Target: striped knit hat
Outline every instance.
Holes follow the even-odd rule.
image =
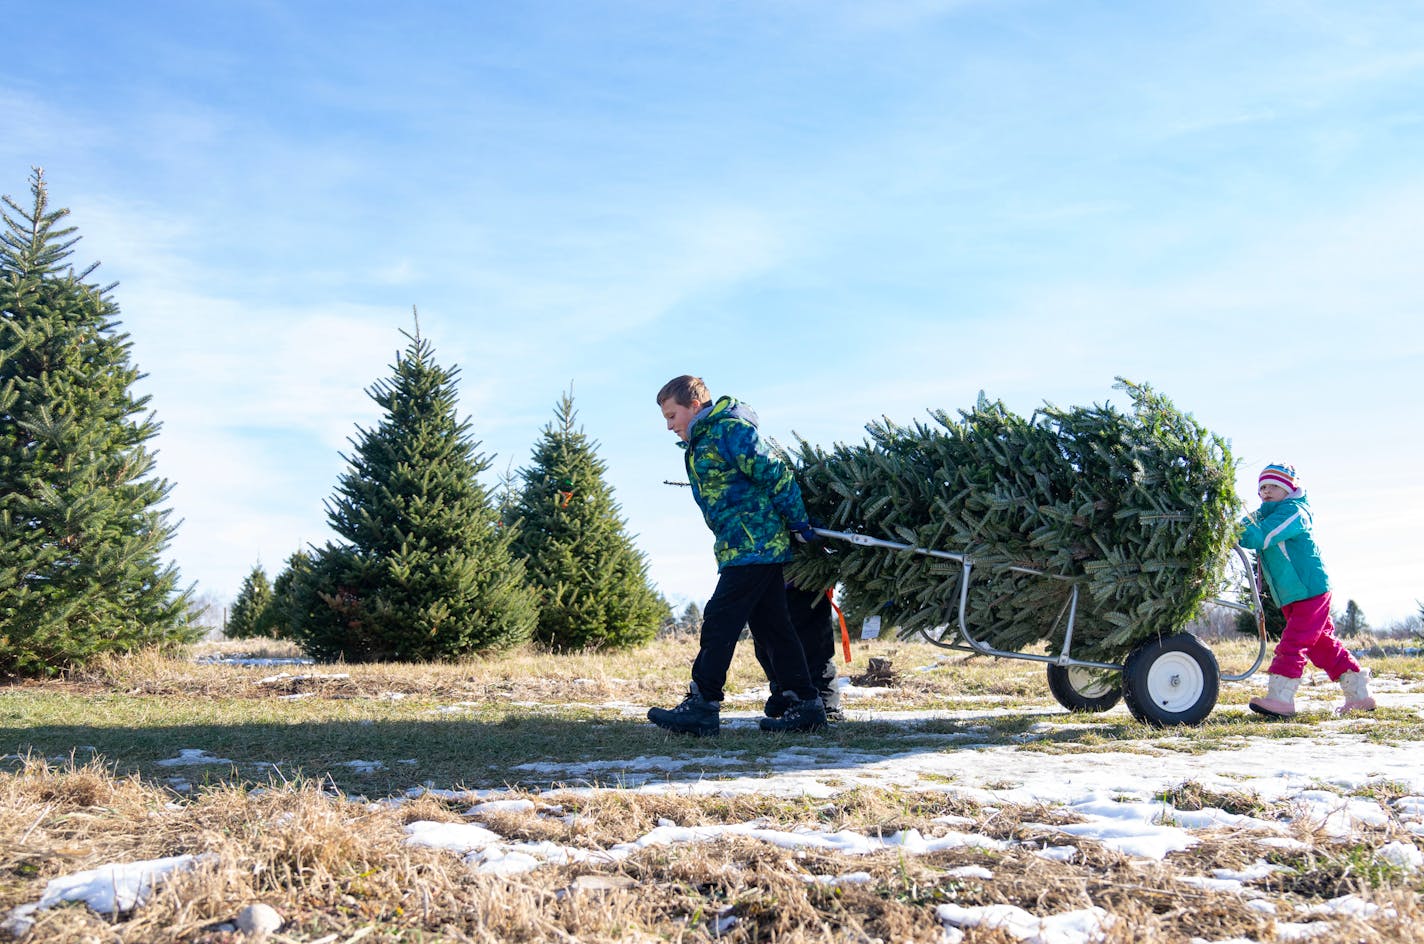
[[[1258,491],[1261,486],[1268,484],[1278,485],[1289,493],[1293,493],[1297,490],[1299,482],[1296,471],[1293,466],[1282,463],[1273,463],[1268,465],[1263,469],[1258,478]]]

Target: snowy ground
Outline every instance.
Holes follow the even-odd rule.
[[[1229,744],[1203,749],[1184,735],[1178,750],[1170,736],[1119,751],[1100,744],[1088,751],[1055,753],[974,744],[973,735],[945,735],[954,751],[898,750],[892,742],[874,753],[819,746],[803,738],[774,756],[747,763],[734,752],[707,757],[699,740],[695,759],[670,754],[619,759],[616,763],[529,764],[531,778],[566,783],[617,782],[627,791],[701,795],[750,793],[827,798],[857,787],[941,790],[966,796],[983,805],[1047,806],[1073,814],[1071,825],[1051,827],[1062,839],[1036,850],[1038,855],[1070,862],[1086,839],[1133,857],[1156,861],[1224,830],[1257,835],[1263,846],[1299,844],[1302,823],[1326,839],[1349,837],[1365,827],[1391,827],[1393,838],[1377,854],[1404,871],[1424,868],[1424,766],[1416,743],[1375,743],[1365,736],[1367,720],[1325,720],[1314,738],[1243,737]],[[466,823],[415,822],[408,825],[409,843],[448,849],[478,871],[511,875],[571,861],[613,862],[647,846],[711,841],[734,834],[789,848],[811,848],[858,855],[890,849],[909,856],[968,844],[1001,848],[1012,843],[965,831],[970,822],[944,816],[927,835],[915,829],[884,836],[806,828],[778,829],[758,821],[689,828],[665,822],[633,842],[597,849],[507,840],[484,820],[492,812],[529,811],[542,816],[565,816],[556,793],[533,797],[523,792],[475,791],[455,794],[429,784],[410,789],[409,798],[429,791],[469,803]],[[111,911],[139,904],[165,873],[191,865],[191,856],[144,863],[124,863],[51,882],[41,901],[15,909],[4,927],[22,934],[34,909],[66,901],[85,901],[96,910]],[[994,925],[1020,940],[1072,944],[1096,940],[1113,918],[1097,909],[1039,917],[1009,906],[969,908],[941,904],[937,912],[951,943],[974,925]],[[1222,794],[1245,793],[1293,805],[1289,824],[1214,810],[1181,811],[1155,797],[1187,781]],[[1249,884],[1273,868],[1263,861],[1248,869],[1195,878],[1200,887],[1237,892],[1271,914],[1277,906]],[[910,727],[932,718],[992,718],[999,710],[944,712],[864,712],[855,707],[858,700],[884,692],[844,686],[848,719],[895,716]],[[1424,690],[1385,679],[1377,685],[1380,705],[1424,714]],[[728,704],[723,723],[728,728],[755,727],[760,693]],[[1283,913],[1277,920],[1276,940],[1304,939],[1324,925]],[[1368,915],[1376,905],[1349,896],[1323,904],[1321,913]],[[186,746],[170,760],[174,767],[229,762]],[[863,872],[807,879],[845,884],[865,880]],[[1364,787],[1390,783],[1393,801],[1380,801]],[[609,703],[606,710],[640,716],[647,706]],[[1033,728],[1021,740],[1034,741]]]

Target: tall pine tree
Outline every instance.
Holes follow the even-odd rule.
[[[43,172],[36,168],[31,179],[32,207],[24,210],[6,195],[0,239],[0,673],[43,674],[83,662],[99,653],[190,641],[198,631],[185,622],[186,594],[178,592],[176,570],[159,560],[173,531],[163,506],[170,484],[153,476],[155,458],[145,445],[159,430],[144,398],[130,390],[141,375],[130,361],[130,340],[117,330],[118,307],[107,288],[86,282],[98,264],[76,273],[67,261],[78,238],[73,227],[61,228],[67,209],[50,210]]]
[[[418,328],[393,366],[393,375],[367,390],[385,414],[375,430],[358,429],[349,466],[327,506],[329,523],[343,541],[315,549],[284,584],[282,606],[297,640],[314,656],[355,661],[448,659],[483,650],[512,646],[529,638],[536,619],[535,596],[525,582],[523,563],[514,557],[491,495],[477,480],[491,465],[456,412],[456,369],[441,368]]]
[[[533,453],[531,465],[520,472],[523,484],[518,500],[506,513],[507,522],[517,529],[515,551],[526,560],[531,583],[540,592],[540,614],[535,638],[556,649],[627,648],[652,640],[669,607],[648,581],[646,561],[627,533],[605,477],[606,465],[597,457],[596,446],[576,424],[572,393],[562,395],[553,421],[545,427]]]

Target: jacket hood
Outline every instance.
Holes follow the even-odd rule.
[[[755,411],[749,406],[730,396],[723,396],[713,404],[705,408],[696,415],[689,425],[688,436],[690,443],[697,429],[707,421],[725,418],[741,420],[755,427],[759,426],[759,420]]]

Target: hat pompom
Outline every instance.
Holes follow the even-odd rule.
[[[1259,475],[1258,482],[1258,489],[1265,484],[1273,484],[1285,489],[1287,493],[1294,493],[1298,487],[1298,477],[1293,466],[1282,463],[1273,463],[1266,466]]]

